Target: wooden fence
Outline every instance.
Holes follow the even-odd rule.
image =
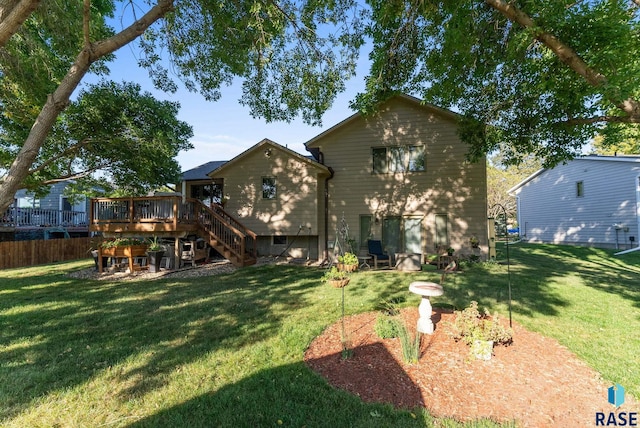
[[[91,255],[88,251],[92,242],[92,238],[86,237],[79,238],[42,240],[13,241],[0,242],[0,269],[4,269],[24,267],[85,258],[90,259]]]

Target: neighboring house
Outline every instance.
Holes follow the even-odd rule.
[[[74,202],[69,197],[65,195],[65,190],[69,183],[67,182],[60,182],[51,185],[49,193],[46,196],[38,198],[24,189],[17,192],[15,198],[15,206],[19,208],[32,208],[44,210],[51,210],[72,212],[79,213],[84,213],[88,212],[89,202],[85,196],[79,195]],[[86,225],[86,218],[84,222]]]
[[[402,94],[384,103],[374,116],[355,114],[305,143],[313,158],[301,155],[269,140],[264,140],[228,162],[212,162],[183,173],[182,194],[211,203],[221,203],[225,210],[258,235],[258,254],[278,255],[286,251],[287,255],[314,259],[328,256],[340,235],[339,229],[346,223],[360,253],[366,253],[367,239],[380,239],[390,253],[403,252],[433,254],[438,246],[451,246],[463,252],[471,252],[469,238],[476,236],[487,254],[487,207],[486,166],[484,158],[477,163],[466,162],[467,147],[457,136],[457,115]]]
[[[541,169],[508,191],[517,197],[518,207],[518,221],[522,238],[526,241],[584,245],[608,248],[627,249],[638,245],[640,222],[640,156],[585,156],[568,162],[551,169]]]
[[[88,235],[88,223],[89,199],[82,195],[73,201],[64,193],[69,182],[60,182],[50,186],[50,191],[46,196],[37,197],[25,190],[20,190],[16,193],[14,202],[4,214],[0,220],[0,240],[14,240],[47,239],[51,238]]]

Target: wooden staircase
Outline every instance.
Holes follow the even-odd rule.
[[[200,228],[200,234],[208,241],[211,246],[236,267],[242,267],[256,264],[257,260],[257,254],[256,250],[257,236],[254,232],[247,228],[229,214],[220,206],[207,207],[207,206],[198,201],[194,201],[194,210],[198,224]]]
[[[197,235],[204,239],[222,255],[237,267],[241,267],[255,264],[257,260],[257,235],[229,214],[220,206],[208,207],[198,200],[191,198],[182,199],[178,196],[154,196],[150,197],[104,198],[92,198],[91,204],[89,231],[114,235],[174,237],[176,239],[191,235]]]

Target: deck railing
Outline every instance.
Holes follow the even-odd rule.
[[[26,208],[10,207],[0,219],[0,226],[9,227],[80,227],[88,225],[87,213],[81,212],[61,210],[34,208]]]
[[[255,259],[256,253],[256,235],[225,211],[220,206],[208,207],[198,200],[189,198],[183,201],[181,197],[171,196],[119,198],[99,198],[91,200],[91,224],[97,231],[101,225],[128,225],[127,231],[136,231],[135,224],[150,223],[156,223],[173,224],[173,230],[177,230],[178,225],[190,224],[199,228],[218,243],[242,260],[246,254]]]

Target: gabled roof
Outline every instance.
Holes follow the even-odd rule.
[[[585,155],[574,159],[568,162],[583,161],[610,162],[619,162],[640,163],[640,155],[622,155],[618,156],[590,155]],[[549,170],[554,168],[542,168],[531,175],[507,191],[508,194],[511,194],[524,186],[538,176],[548,170]]]
[[[417,106],[452,120],[457,120],[461,117],[456,113],[423,101],[418,98],[405,94],[398,94],[383,102],[381,105],[383,105],[394,99],[400,99],[416,105]],[[323,132],[313,138],[305,143],[307,150],[311,152],[317,142],[326,136],[339,130],[364,116],[360,113],[356,113]]]
[[[324,172],[329,173],[329,169],[325,166],[314,160],[312,157],[304,156],[269,139],[266,138],[243,152],[229,161],[219,166],[216,170],[211,170],[208,174],[210,178],[214,172],[218,173],[228,167],[231,167],[249,155],[257,151],[266,150],[270,148],[282,151],[288,155],[312,166]]]
[[[205,180],[209,180],[210,178],[207,174],[217,169],[228,162],[226,161],[211,161],[204,164],[194,168],[186,171],[182,173],[181,179],[182,181]]]

